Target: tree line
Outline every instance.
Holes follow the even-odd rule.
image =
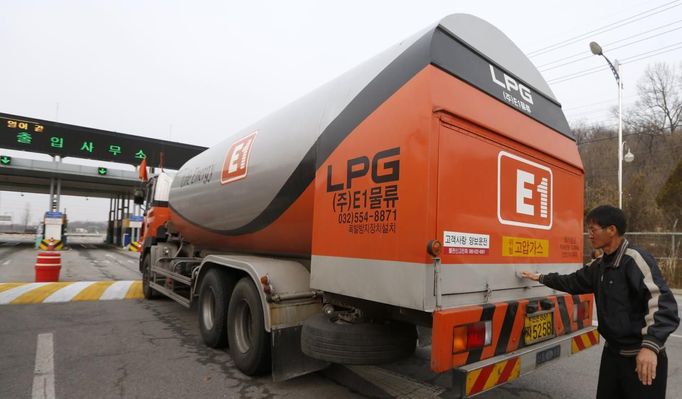
[[[629,231],[682,231],[682,217],[682,63],[678,65],[657,63],[648,66],[644,74],[637,83],[637,100],[634,105],[623,109],[623,128],[624,154],[630,151],[634,156],[634,161],[623,163],[623,209],[628,219]],[[617,128],[586,122],[572,124],[572,129],[576,136],[585,171],[585,192],[584,203],[586,211],[600,204],[618,204],[618,145]],[[617,108],[612,112],[617,120]]]

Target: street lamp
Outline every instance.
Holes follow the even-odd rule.
[[[635,157],[631,150],[629,146],[627,148],[627,153],[623,156],[623,160],[627,163],[632,163]],[[623,145],[623,149],[626,145],[626,142],[624,140]]]
[[[611,62],[603,53],[601,46],[595,42],[591,42],[590,45],[591,52],[595,55],[603,56],[612,70],[618,86],[618,106],[619,110],[618,115],[619,124],[618,129],[618,176],[619,208],[622,208],[622,197],[623,193],[622,186],[622,179],[623,149],[624,143],[622,139],[622,83],[620,77],[620,63],[615,59],[615,66]],[[629,163],[634,157],[628,149],[628,155],[632,156]]]

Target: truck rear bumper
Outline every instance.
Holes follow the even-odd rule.
[[[558,359],[567,357],[598,344],[600,339],[596,327],[588,327],[579,331],[554,338],[550,340],[503,355],[498,356],[458,368],[453,370],[453,390],[465,398],[471,397],[518,378],[533,371],[542,366]]]
[[[433,371],[430,367],[431,346],[418,347],[413,356],[396,362],[376,366],[344,365],[334,364],[322,371],[326,376],[340,384],[369,397],[392,398],[433,398],[437,397],[460,398],[473,397],[532,372],[539,368],[598,344],[600,338],[595,327],[588,327],[578,331],[509,353],[439,373]]]

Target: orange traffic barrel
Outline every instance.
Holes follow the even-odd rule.
[[[59,252],[40,252],[37,257],[37,260],[35,266],[35,282],[55,282],[59,281],[59,275],[61,268],[61,256]]]

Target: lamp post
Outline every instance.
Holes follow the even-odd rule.
[[[618,86],[618,143],[618,182],[619,200],[618,205],[622,210],[622,198],[623,194],[622,185],[622,175],[623,171],[622,167],[623,161],[623,148],[624,144],[622,138],[622,84],[619,73],[620,71],[620,63],[615,59],[615,66],[611,62],[603,53],[601,46],[595,42],[591,42],[590,45],[591,52],[595,55],[603,56],[612,70]]]

